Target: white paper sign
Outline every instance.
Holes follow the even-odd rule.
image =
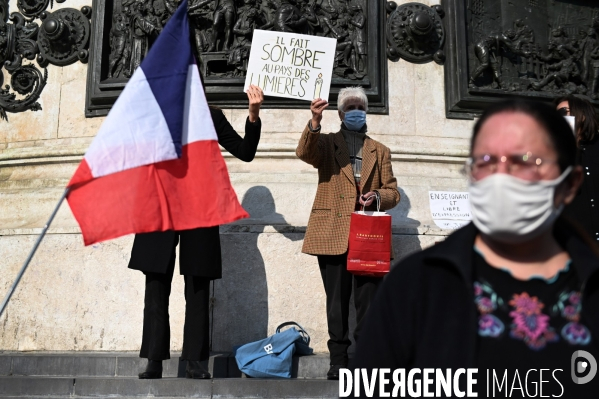
[[[470,221],[456,220],[434,220],[435,225],[441,229],[454,230],[458,229],[470,223]]]
[[[429,191],[429,201],[432,219],[439,228],[446,229],[457,229],[467,224],[471,219],[469,196],[469,192]]]
[[[248,89],[249,85],[253,84],[261,87],[265,95],[298,99],[311,101],[315,98],[321,98],[328,101],[337,42],[336,39],[323,37],[282,32],[258,30],[254,30],[244,90]]]

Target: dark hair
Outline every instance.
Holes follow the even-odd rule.
[[[476,138],[483,124],[491,117],[496,114],[504,112],[516,112],[523,113],[531,117],[544,128],[558,156],[558,164],[562,172],[568,167],[577,164],[576,156],[577,150],[576,142],[574,136],[570,127],[566,120],[552,107],[541,102],[518,99],[514,99],[493,104],[486,109],[474,126],[473,131],[470,148],[470,154],[472,152]]]
[[[577,138],[577,142],[584,141],[593,141],[598,137],[599,122],[593,106],[588,100],[572,95],[557,97],[554,101],[555,106],[564,101],[568,101],[568,106],[570,110],[570,115],[575,116],[575,128]]]

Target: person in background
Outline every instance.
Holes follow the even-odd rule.
[[[207,379],[212,377],[200,362],[209,359],[209,281],[222,278],[222,270],[219,226],[180,231],[170,231],[136,234],[129,264],[129,268],[143,271],[146,277],[143,333],[140,357],[148,359],[146,369],[138,375],[140,379],[155,379],[162,378],[162,361],[170,358],[170,332],[168,306],[175,265],[175,250],[180,240],[180,274],[184,275],[186,308],[181,359],[187,360],[186,378]],[[260,138],[261,126],[259,111],[264,98],[262,90],[257,86],[251,85],[247,92],[249,103],[249,115],[246,120],[244,138],[240,137],[230,124],[220,109],[210,107],[211,115],[220,145],[240,160],[250,163],[254,158]]]
[[[370,207],[377,198],[383,211],[396,206],[401,198],[392,172],[390,149],[367,136],[366,114],[369,102],[362,87],[353,87],[340,90],[338,98],[338,113],[341,123],[338,133],[320,134],[322,113],[328,106],[327,101],[320,99],[313,100],[310,107],[312,116],[301,136],[296,152],[300,159],[318,169],[319,182],[301,252],[317,256],[326,295],[327,318],[329,335],[330,369],[327,374],[327,379],[338,379],[340,368],[348,367],[348,349],[350,345],[348,321],[349,313],[349,302],[353,286],[357,320],[354,337],[357,342],[364,316],[382,278],[354,276],[347,271],[347,255],[351,213],[363,206]]]
[[[571,116],[575,118],[575,135],[578,148],[578,162],[582,165],[584,178],[581,188],[571,204],[564,208],[564,215],[576,222],[583,228],[593,241],[599,244],[599,122],[593,106],[589,101],[572,95],[557,98],[554,103],[559,113],[564,116]]]
[[[514,100],[491,105],[474,126],[469,159],[466,165],[473,222],[451,234],[444,242],[408,257],[393,268],[385,280],[371,306],[361,334],[352,368],[377,369],[398,369],[429,368],[442,369],[477,368],[478,396],[485,396],[486,370],[494,370],[501,380],[507,369],[507,386],[512,386],[516,369],[522,382],[543,379],[543,395],[572,398],[595,397],[599,389],[599,377],[585,385],[575,385],[570,374],[571,357],[575,351],[584,350],[599,360],[599,255],[585,234],[581,235],[559,214],[573,200],[582,182],[582,169],[576,162],[576,143],[567,122],[552,108],[542,103]],[[559,370],[552,376],[551,372],[539,375],[541,369]],[[462,389],[465,377],[460,380]],[[593,391],[595,396],[585,396]],[[533,386],[526,387],[532,393]]]

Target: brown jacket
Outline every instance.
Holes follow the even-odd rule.
[[[318,169],[319,182],[304,240],[302,252],[314,255],[338,255],[347,252],[351,213],[355,210],[356,196],[356,187],[347,145],[341,132],[328,134],[312,133],[307,125],[303,132],[295,154],[302,160]],[[366,136],[362,153],[361,192],[379,191],[381,199],[381,210],[387,210],[396,206],[400,199],[396,181],[392,170],[390,148]]]

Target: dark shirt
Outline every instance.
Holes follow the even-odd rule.
[[[597,390],[597,384],[578,385],[573,382],[570,373],[571,355],[578,350],[585,350],[599,360],[599,354],[585,319],[581,314],[581,290],[582,284],[570,262],[555,276],[548,280],[538,276],[524,281],[514,278],[508,270],[490,266],[481,254],[475,250],[474,259],[475,268],[474,301],[478,311],[478,343],[477,358],[479,395],[483,393],[490,397],[509,397],[516,398],[537,396],[542,385],[542,394],[557,397],[591,397],[592,389]]]
[[[592,142],[584,142],[579,143],[578,160],[583,168],[583,183],[572,203],[565,207],[563,214],[580,225],[593,241],[599,244],[599,139]]]
[[[342,126],[341,131],[346,142],[349,154],[350,162],[352,165],[356,186],[359,187],[361,182],[361,173],[363,158],[362,154],[364,142],[366,135],[364,132],[359,132],[348,130]]]
[[[475,303],[476,261],[473,247],[478,231],[472,223],[450,235],[444,242],[408,256],[392,268],[377,291],[376,297],[370,306],[357,342],[356,355],[349,367],[364,368],[368,372],[375,368],[404,369],[408,370],[428,368],[451,369],[455,371],[460,368],[479,368],[477,390],[480,397],[493,397],[486,395],[486,387],[480,387],[486,372],[480,363],[479,312]],[[591,333],[591,344],[583,350],[593,353],[595,341],[599,335],[599,258],[563,218],[559,218],[554,225],[553,233],[560,246],[566,250],[572,260],[570,267],[575,271],[576,277],[581,283],[581,320]],[[521,340],[513,340],[522,348],[509,365],[513,368],[519,367],[533,351]],[[599,373],[592,381],[580,389],[595,390],[591,397],[597,398]],[[559,365],[565,372],[561,379],[570,378],[571,359],[566,359],[566,363]],[[583,398],[589,395],[569,395],[567,391],[561,398]],[[543,373],[543,380],[551,379],[552,375]],[[572,353],[581,345],[572,347]],[[503,327],[510,330],[510,323]],[[502,393],[496,397],[507,397]]]

